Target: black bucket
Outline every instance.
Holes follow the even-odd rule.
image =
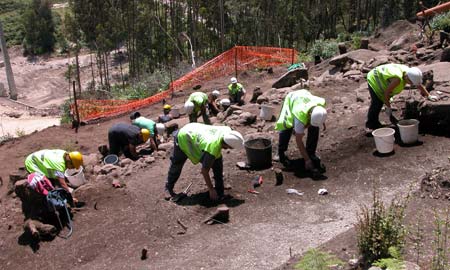
[[[245,142],[245,147],[248,163],[249,166],[253,169],[264,169],[268,168],[272,166],[272,145],[271,140],[263,138],[255,138]]]

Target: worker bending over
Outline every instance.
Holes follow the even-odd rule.
[[[156,139],[157,133],[156,124],[153,120],[143,117],[139,112],[135,112],[130,115],[130,119],[133,125],[134,125],[142,129],[147,129],[150,133],[149,141],[150,143],[150,147],[153,151],[157,151],[157,146]]]
[[[144,143],[150,138],[150,133],[148,129],[141,129],[137,126],[124,123],[117,123],[112,126],[108,132],[109,148],[109,153],[119,155],[121,151],[126,157],[134,160],[138,160],[139,156],[136,151],[136,146],[140,144]]]
[[[217,105],[217,99],[220,95],[220,92],[217,90],[215,90],[208,94],[208,107],[210,115],[216,116],[219,112],[219,109]]]
[[[201,173],[208,188],[210,200],[216,200],[222,198],[224,194],[223,173],[223,161],[221,151],[223,149],[240,149],[243,145],[243,137],[239,132],[231,130],[231,128],[224,126],[213,126],[196,123],[190,123],[181,128],[178,132],[174,134],[174,147],[169,170],[165,187],[165,199],[169,200],[177,194],[174,191],[174,187],[181,173],[184,164],[188,158],[193,164],[197,164],[201,162],[202,166]],[[215,187],[213,187],[209,173],[212,167],[215,183]]]
[[[209,117],[207,113],[208,95],[202,92],[193,92],[189,97],[184,106],[186,112],[189,116],[189,120],[191,123],[195,122],[196,123],[200,113],[202,115],[203,121],[206,124],[210,125],[211,123]]]
[[[26,170],[30,173],[39,173],[46,176],[49,180],[57,180],[60,186],[70,193],[69,188],[65,180],[64,172],[68,169],[79,169],[83,164],[83,158],[81,153],[77,151],[69,152],[64,150],[56,149],[49,150],[45,149],[33,153],[27,156],[25,160],[25,164]]]
[[[245,103],[244,100],[246,92],[246,91],[241,83],[238,83],[237,79],[234,77],[232,77],[230,81],[231,81],[231,84],[228,85],[229,95],[229,97],[231,104],[236,104],[240,106],[244,104]]]
[[[293,131],[295,134],[295,138],[297,146],[305,162],[305,170],[312,171],[319,169],[314,167],[313,161],[320,161],[316,155],[316,150],[319,137],[319,127],[323,125],[325,131],[325,122],[327,114],[325,107],[326,104],[325,99],[313,95],[308,91],[303,89],[297,91],[291,92],[285,97],[282,109],[278,120],[276,123],[275,129],[279,131],[279,136],[278,155],[281,163],[286,167],[292,167],[292,163],[288,158],[285,153],[288,148],[289,141]],[[303,140],[306,128],[308,132],[305,148]]]
[[[367,76],[368,86],[371,99],[371,103],[368,112],[366,124],[366,130],[369,132],[375,129],[382,127],[381,123],[379,121],[379,114],[384,103],[386,108],[385,112],[389,119],[392,119],[392,110],[390,101],[391,97],[400,93],[404,89],[406,84],[410,84],[416,86],[419,90],[422,96],[426,97],[431,101],[437,101],[438,97],[429,94],[422,84],[422,73],[420,69],[416,67],[409,68],[408,66],[400,64],[384,64],[386,65],[381,65],[371,70]]]

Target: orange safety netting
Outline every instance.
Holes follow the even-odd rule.
[[[219,77],[233,74],[238,71],[242,71],[257,68],[263,68],[296,62],[298,53],[296,50],[292,49],[269,47],[235,46],[235,47],[223,53],[171,83],[169,89],[147,98],[138,100],[78,100],[78,109],[81,121],[89,121],[102,118],[115,116],[159,102],[166,98],[170,97],[173,91],[183,90],[213,79]],[[71,111],[75,111],[74,104],[71,104]]]

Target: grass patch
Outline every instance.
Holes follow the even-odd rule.
[[[295,269],[304,270],[329,270],[331,265],[338,265],[343,267],[344,263],[333,255],[316,249],[309,249],[303,256],[301,260],[295,265]]]

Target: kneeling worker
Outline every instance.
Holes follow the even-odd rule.
[[[139,112],[135,112],[130,115],[130,119],[133,125],[134,125],[142,129],[146,129],[149,130],[150,134],[149,143],[150,141],[150,148],[154,151],[158,151],[157,146],[156,139],[157,133],[156,124],[153,120],[143,117]]]
[[[135,160],[137,160],[139,157],[136,151],[136,146],[140,144],[144,143],[150,138],[150,133],[148,129],[141,129],[135,125],[131,125],[124,123],[117,123],[112,126],[108,131],[109,153],[119,155],[120,152],[123,152],[126,157]]]
[[[323,125],[325,130],[325,122],[327,114],[325,107],[326,104],[325,99],[312,95],[308,90],[299,90],[290,93],[286,96],[283,105],[278,121],[276,123],[275,129],[279,131],[279,140],[278,153],[280,161],[285,167],[291,167],[292,165],[285,152],[288,148],[289,141],[294,130],[295,138],[297,146],[305,162],[305,170],[315,170],[313,160],[318,160],[315,154],[319,137],[319,127]],[[308,132],[305,148],[303,140],[306,128]]]
[[[202,116],[203,120],[204,123],[209,125],[211,124],[207,111],[208,95],[202,92],[193,92],[189,97],[184,106],[187,115],[188,114],[189,115],[189,119],[191,123],[196,122],[199,115],[199,112]]]
[[[222,198],[224,194],[223,173],[223,161],[221,151],[223,149],[238,149],[243,147],[243,137],[239,132],[231,130],[231,128],[224,126],[213,126],[196,123],[190,123],[181,128],[174,136],[174,148],[165,188],[165,199],[169,200],[176,195],[173,190],[175,185],[181,173],[183,166],[188,158],[193,164],[197,164],[201,162],[202,166],[201,173],[208,188],[209,192],[209,196],[211,200],[216,200]],[[209,173],[212,167],[215,183],[215,187],[213,187]]]
[[[27,156],[25,163],[26,170],[30,173],[36,172],[46,176],[49,179],[53,180],[57,180],[60,186],[70,193],[69,188],[65,180],[64,172],[68,169],[79,169],[83,164],[83,158],[81,153],[76,151],[71,152],[67,152],[64,150],[57,149],[47,150],[48,149],[35,152]]]
[[[208,107],[210,114],[211,115],[216,116],[219,112],[219,110],[216,101],[217,103],[217,99],[220,95],[220,92],[217,90],[215,90],[208,94]]]
[[[158,123],[165,123],[171,121],[173,118],[171,114],[170,115],[171,107],[169,104],[165,104],[163,107],[163,114],[158,116]]]

